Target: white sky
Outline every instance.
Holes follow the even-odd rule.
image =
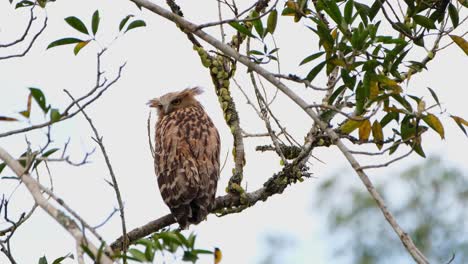
[[[51,41],[64,37],[85,37],[72,29],[62,19],[73,14],[90,25],[92,12],[100,9],[101,23],[97,38],[104,47],[116,36],[120,20],[128,14],[134,14],[146,21],[148,26],[130,32],[113,43],[103,59],[103,65],[112,77],[121,62],[128,61],[121,80],[112,87],[87,111],[103,136],[124,198],[128,230],[140,226],[169,212],[159,195],[146,133],[147,100],[165,93],[195,85],[203,86],[206,92],[199,98],[219,128],[222,139],[222,157],[233,148],[231,136],[224,122],[208,73],[200,64],[198,56],[185,36],[168,21],[146,11],[142,13],[129,1],[79,1],[61,0],[48,6],[49,26],[26,57],[0,62],[0,114],[11,116],[25,108],[29,86],[43,89],[49,104],[62,110],[70,102],[62,89],[67,89],[76,97],[90,90],[95,81],[95,55],[99,48],[96,44],[90,44],[75,57],[70,46],[44,50]],[[284,193],[239,214],[218,218],[211,215],[208,221],[189,229],[199,234],[199,248],[221,247],[224,255],[223,263],[255,263],[262,255],[264,234],[286,234],[296,240],[300,246],[293,252],[295,263],[325,263],[333,243],[321,234],[324,227],[323,218],[311,206],[315,186],[330,174],[348,166],[336,147],[313,152],[324,164],[313,160],[311,170],[317,178],[288,188]],[[91,164],[77,168],[62,164],[51,164],[55,192],[92,225],[98,224],[117,206],[113,190],[104,182],[109,176],[100,152],[96,150]],[[409,91],[431,100],[426,87],[434,88],[447,112],[467,118],[468,112],[465,101],[468,96],[465,79],[468,58],[453,44],[429,64],[429,71],[412,78]],[[29,222],[21,227],[15,236],[13,252],[19,263],[35,263],[45,252],[49,260],[76,251],[71,237],[52,219],[39,209]],[[292,22],[290,18],[280,18],[276,34],[280,53],[282,72],[306,74],[312,65],[298,69],[297,65],[306,56],[317,50],[317,46],[308,29]],[[426,155],[439,154],[445,160],[468,170],[466,151],[468,146],[466,138],[446,113],[442,118],[446,132],[446,140],[442,141],[434,131],[423,137]],[[56,146],[62,147],[67,138],[71,136],[70,155],[75,160],[80,160],[84,152],[92,150],[95,146],[89,126],[81,116],[54,126],[52,131]],[[278,158],[270,153],[255,153],[254,148],[268,141],[257,139],[246,139],[247,159],[245,178],[249,190],[254,190],[280,168]],[[301,141],[312,123],[299,108],[291,105],[290,100],[280,95],[273,108],[289,131]],[[28,14],[27,8],[14,12],[6,0],[0,3],[0,42],[4,43],[14,39],[24,27]],[[216,20],[216,1],[192,1],[178,1],[188,19],[197,23]],[[234,86],[232,90],[240,111],[242,125],[249,132],[264,132],[261,123]],[[17,216],[32,205],[31,196],[20,186],[11,200],[11,214]],[[20,155],[26,146],[23,134],[0,139],[0,145],[14,155]],[[110,243],[121,234],[120,218],[116,215],[99,231]],[[387,169],[368,172],[373,179],[381,175],[397,171],[421,159],[414,155],[406,160]],[[293,84],[292,88],[311,102],[319,100],[321,94]],[[220,179],[218,195],[223,194],[232,166],[231,157]],[[29,140],[37,147],[44,142],[44,132],[28,133]],[[9,195],[15,187],[14,181],[1,181],[0,192]],[[42,118],[39,107],[33,105],[33,122],[40,122]],[[1,123],[0,133],[27,123],[18,124]],[[349,173],[350,185],[359,181],[354,174]],[[245,76],[245,67],[238,67],[238,76]],[[238,78],[252,94],[245,77]],[[47,182],[46,171],[42,169],[40,178]],[[209,29],[208,32],[219,36],[217,29]],[[240,5],[248,5],[251,1],[238,1]],[[317,84],[325,83],[322,77],[317,80]],[[0,264],[7,261],[0,254]],[[370,161],[359,157],[365,165]],[[272,95],[275,89],[267,85]],[[155,1],[164,6],[165,1]]]

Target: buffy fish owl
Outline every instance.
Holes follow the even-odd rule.
[[[154,165],[160,192],[164,201],[183,230],[191,224],[197,224],[206,219],[207,215],[214,205],[218,178],[220,173],[220,140],[218,131],[200,103],[194,98],[203,92],[201,88],[196,87],[185,89],[181,91],[168,93],[160,97],[149,101],[149,106],[157,109],[158,119],[156,124]]]

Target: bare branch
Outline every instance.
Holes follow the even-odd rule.
[[[98,248],[90,242],[85,240],[84,234],[74,220],[69,217],[63,212],[52,205],[47,200],[42,194],[40,184],[26,172],[24,167],[2,148],[0,146],[0,159],[4,161],[24,183],[26,187],[33,197],[36,203],[47,213],[69,232],[80,245],[86,245],[93,254],[97,255],[98,251]],[[110,264],[114,262],[106,255],[102,254],[100,261],[104,264]]]
[[[27,36],[32,25],[34,20],[36,19],[34,16],[34,9],[36,6],[37,5],[33,5],[30,9],[30,14],[28,23],[26,28],[21,37],[14,41],[10,43],[4,44],[0,44],[0,48],[5,48],[13,46],[23,41],[26,37]]]
[[[46,16],[44,20],[44,22],[42,28],[35,34],[27,47],[22,53],[10,55],[2,57],[0,57],[0,60],[5,60],[13,58],[22,57],[26,55],[29,52],[36,40],[43,32],[47,26],[48,17]]]
[[[99,134],[91,119],[75,100],[71,94],[66,90],[65,91],[69,96],[75,103],[82,113],[88,122],[92,129],[94,133],[96,142],[99,146],[102,152],[112,180],[112,186],[115,192],[119,207],[122,229],[123,236],[125,237],[126,233],[126,223],[125,218],[124,207],[120,191],[116,177],[108,155],[103,142],[103,138]],[[128,246],[128,241],[124,239],[123,244],[124,253]]]

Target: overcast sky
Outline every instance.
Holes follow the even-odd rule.
[[[232,137],[224,121],[209,76],[187,38],[171,23],[149,12],[141,12],[132,4],[125,0],[81,1],[60,0],[47,6],[49,25],[26,57],[0,62],[0,115],[14,116],[18,111],[24,110],[29,87],[41,88],[52,106],[62,110],[70,102],[62,89],[67,89],[75,96],[84,95],[95,83],[95,57],[100,47],[95,42],[84,48],[78,56],[74,56],[71,45],[45,50],[51,41],[64,37],[85,37],[69,27],[62,19],[72,15],[79,17],[89,25],[94,11],[100,9],[101,23],[97,38],[103,48],[112,43],[103,59],[103,66],[109,79],[115,75],[116,70],[123,62],[127,62],[121,80],[109,89],[88,111],[104,140],[118,179],[125,204],[128,230],[140,226],[169,212],[162,200],[157,187],[146,131],[148,113],[147,100],[165,93],[196,85],[206,88],[199,98],[219,129],[222,140],[222,160],[232,148]],[[350,184],[358,184],[358,180],[336,148],[313,151],[324,164],[312,159],[310,167],[316,177],[290,187],[283,193],[241,213],[219,218],[210,214],[208,221],[189,229],[200,235],[198,246],[205,248],[220,247],[225,255],[222,263],[255,263],[264,255],[263,237],[268,234],[287,235],[299,245],[291,254],[295,263],[325,263],[334,244],[321,234],[324,227],[323,218],[311,205],[314,198],[314,188],[322,180],[339,170],[348,171]],[[468,144],[466,138],[449,117],[448,113],[468,118],[466,80],[467,56],[453,44],[428,65],[429,70],[412,78],[407,91],[431,99],[426,87],[434,88],[447,112],[442,117],[446,132],[446,140],[442,141],[434,131],[423,137],[426,155],[440,155],[446,161],[468,170],[466,151]],[[117,206],[113,191],[103,179],[110,179],[100,151],[96,151],[90,164],[80,167],[71,167],[65,164],[54,164],[50,166],[55,192],[94,226],[99,223]],[[76,250],[73,240],[58,224],[40,209],[15,235],[13,252],[19,263],[34,263],[45,253],[50,260]],[[299,62],[306,56],[317,50],[316,41],[309,30],[287,18],[281,18],[276,33],[283,73],[307,73],[311,66],[298,68]],[[71,137],[70,152],[71,158],[78,161],[95,147],[89,126],[81,115],[52,127],[53,146],[60,147]],[[246,139],[247,164],[245,171],[245,183],[249,191],[257,189],[275,172],[280,170],[279,159],[271,153],[258,153],[254,151],[256,145],[267,144],[267,139]],[[281,95],[272,107],[289,131],[300,141],[311,126],[311,120],[287,98]],[[0,3],[0,44],[15,39],[25,26],[28,14],[27,9],[14,11],[6,0]],[[184,1],[178,1],[189,20],[199,23],[217,19],[217,1]],[[266,132],[261,123],[238,90],[233,87],[233,94],[239,108],[242,125],[246,131],[253,133]],[[130,13],[147,22],[147,27],[134,30],[114,41],[120,20]],[[32,206],[32,198],[21,185],[11,198],[11,214],[17,216]],[[26,149],[25,134],[0,139],[0,145],[12,154],[18,156]],[[423,161],[418,155],[413,156],[386,169],[368,172],[374,180],[380,175],[398,172],[409,165]],[[121,234],[119,217],[115,215],[99,232],[110,242]],[[321,94],[293,84],[291,88],[310,102],[319,101]],[[218,196],[223,194],[233,165],[230,156],[220,178]],[[44,143],[44,130],[26,134],[36,148]],[[18,182],[1,180],[0,194],[10,195]],[[252,96],[246,77],[245,68],[238,69],[239,80]],[[19,124],[0,124],[0,132],[28,125],[24,122]],[[38,107],[33,105],[33,124],[44,119]],[[40,174],[42,181],[47,182],[47,171],[42,167]],[[39,11],[37,20],[42,21],[45,12]],[[322,76],[317,79],[317,84],[323,84],[326,79]],[[269,95],[274,94],[275,89],[267,85]],[[209,29],[208,32],[219,36],[217,29]],[[238,1],[240,5],[247,6],[251,1]],[[359,157],[363,164],[374,161]],[[7,262],[4,256],[0,254],[0,263]],[[0,219],[0,228],[7,225]],[[421,58],[425,53],[418,53],[416,58]],[[165,1],[155,1],[164,6]],[[39,23],[32,29],[38,30]]]

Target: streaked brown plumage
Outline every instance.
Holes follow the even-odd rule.
[[[150,100],[149,105],[157,109],[158,113],[158,120],[156,124],[155,147],[155,170],[161,195],[182,229],[186,229],[189,224],[197,224],[205,219],[214,204],[216,191],[220,170],[219,156],[220,148],[220,141],[218,132],[212,121],[195,97],[203,92],[200,88],[196,87],[176,92],[169,93],[157,98]]]

